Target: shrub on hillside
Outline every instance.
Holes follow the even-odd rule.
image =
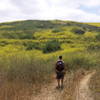
[[[65,65],[67,65],[67,69],[70,70],[77,70],[81,68],[88,69],[93,67],[94,65],[95,67],[96,62],[94,62],[94,58],[92,57],[90,56],[92,55],[85,53],[87,52],[72,52],[74,53],[67,54],[64,59],[65,62],[66,60]]]
[[[61,49],[60,44],[60,42],[56,40],[51,40],[53,41],[47,41],[43,49],[43,52],[46,53],[53,52]]]
[[[9,44],[7,41],[0,41],[0,46],[5,46]]]
[[[26,50],[39,49],[43,48],[40,46],[42,45],[38,43],[28,42],[23,44],[26,48]]]
[[[100,41],[100,35],[99,33],[96,37],[96,39]]]
[[[25,54],[21,54],[19,55],[14,55],[10,56],[8,61],[10,62],[8,66],[9,66],[9,69],[7,71],[7,80],[10,81],[16,81],[16,80],[20,82],[27,82],[36,84],[34,83],[38,82],[42,83],[41,84],[46,81],[47,83],[48,79],[48,76],[49,78],[52,72],[52,65],[51,61],[46,62],[48,61],[47,60],[41,59],[38,58],[38,59],[34,57],[34,53],[33,55]],[[48,63],[48,67],[47,65]]]
[[[71,31],[76,34],[80,34],[80,35],[85,33],[85,31],[81,28],[73,28]]]
[[[100,43],[92,43],[88,46],[88,50],[100,50]]]
[[[54,33],[62,32],[64,30],[57,28],[56,28],[51,31]]]

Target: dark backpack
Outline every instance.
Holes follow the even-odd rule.
[[[64,62],[62,61],[57,61],[56,66],[56,70],[60,71],[60,72],[64,70]]]

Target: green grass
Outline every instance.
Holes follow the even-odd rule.
[[[89,23],[87,24],[95,26],[100,27],[100,23]]]

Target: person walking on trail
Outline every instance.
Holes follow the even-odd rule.
[[[56,63],[55,71],[56,73],[56,77],[58,85],[57,88],[63,88],[63,83],[65,71],[65,65],[63,59],[62,61],[62,56],[59,56],[59,58],[57,62]]]

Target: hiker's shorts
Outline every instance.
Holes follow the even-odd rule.
[[[60,72],[57,72],[56,75],[57,75],[56,78],[59,79],[63,79],[64,77],[64,73]]]

